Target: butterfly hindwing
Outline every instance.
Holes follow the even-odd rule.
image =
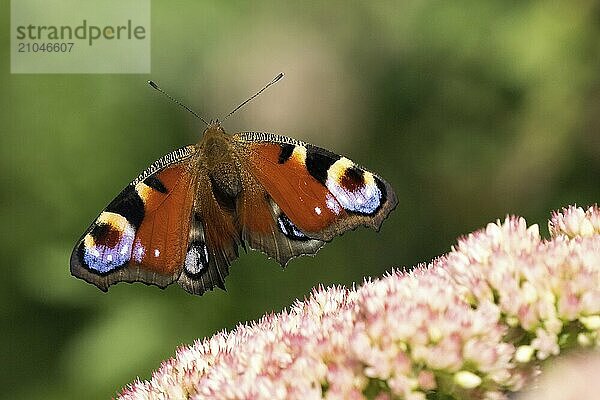
[[[397,206],[397,198],[390,185],[381,178],[357,165],[348,159],[321,148],[279,135],[251,132],[244,132],[234,136],[241,152],[247,154],[244,158],[248,169],[253,174],[290,222],[294,229],[312,239],[327,241],[348,230],[364,225],[378,230],[385,218]],[[283,223],[282,230],[287,225]]]
[[[187,146],[168,154],[155,162],[114,199],[91,225],[75,247],[71,256],[71,273],[105,290],[112,284],[122,281],[132,282],[137,281],[164,287],[179,277],[185,258],[191,219],[190,215],[194,198],[196,173],[190,163],[191,157],[195,150],[193,146]]]
[[[178,283],[187,291],[194,294],[201,294],[216,286],[225,289],[224,281],[229,272],[229,267],[234,260],[238,258],[238,245],[242,244],[234,220],[234,211],[228,206],[220,205],[211,187],[210,178],[204,167],[200,167],[198,181],[196,199],[193,206],[191,227],[189,233],[189,242],[187,247],[183,270],[178,279]],[[231,202],[226,199],[220,199],[227,203]]]
[[[247,170],[243,170],[243,180],[246,184],[243,192],[238,200],[238,222],[243,242],[248,244],[250,248],[262,251],[283,266],[292,258],[305,254],[315,254],[325,242],[308,237],[293,224],[271,197],[257,179]]]

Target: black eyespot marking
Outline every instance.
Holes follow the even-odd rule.
[[[281,150],[279,156],[278,163],[281,164],[285,163],[291,156],[295,147],[294,145],[286,143],[282,143],[280,144]]]
[[[364,186],[364,171],[360,169],[355,166],[351,166],[353,167],[348,168],[344,171],[344,175],[340,178],[340,185],[345,189],[351,192],[353,192],[359,189]]]
[[[111,228],[109,224],[101,223],[100,224],[96,223],[95,223],[93,227],[90,231],[89,233],[91,237],[95,239],[95,241],[101,241],[102,238],[106,236],[110,229]]]
[[[284,235],[290,239],[295,240],[302,241],[306,241],[311,239],[300,231],[289,219],[285,214],[281,213],[278,218],[277,221],[279,228]]]
[[[159,192],[163,193],[167,193],[168,191],[167,189],[161,181],[156,176],[152,175],[147,178],[143,181],[146,185]]]
[[[135,190],[133,185],[129,185],[107,206],[105,211],[115,213],[120,215],[127,219],[128,222],[137,230],[140,226],[144,217],[144,203],[143,201]]]
[[[100,224],[96,224],[89,233],[96,243],[98,243],[109,248],[113,248],[117,246],[122,236],[122,232],[115,229],[109,224],[102,223]]]
[[[305,164],[310,174],[317,180],[324,185],[327,179],[327,173],[329,169],[336,161],[340,159],[340,156],[324,149],[318,148],[314,146],[307,146],[307,152]]]

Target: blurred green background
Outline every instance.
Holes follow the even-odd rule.
[[[138,376],[145,379],[181,345],[281,309],[308,294],[314,285],[359,284],[365,276],[380,276],[391,269],[427,261],[447,251],[457,238],[511,212],[545,228],[551,210],[570,204],[586,205],[600,200],[600,6],[598,2],[454,1],[407,0],[379,2],[178,1],[152,2],[152,73],[148,75],[10,75],[8,2],[2,2],[2,73],[0,77],[2,278],[0,282],[0,375],[1,397],[30,399],[109,398]],[[69,274],[69,257],[72,246],[99,211],[137,174],[165,152],[198,140],[204,125],[150,89],[145,81],[152,78],[207,119],[223,115],[282,70],[286,78],[224,123],[226,131],[255,130],[286,134],[339,152],[383,176],[396,190],[400,203],[378,233],[363,228],[335,240],[315,256],[293,260],[285,271],[261,254],[252,252],[234,262],[225,292],[218,290],[197,298],[174,286],[164,290],[139,284],[113,286],[108,295]]]

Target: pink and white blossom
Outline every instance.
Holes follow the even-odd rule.
[[[180,398],[203,399],[424,399],[432,392],[442,393],[452,398],[506,399],[509,393],[518,391],[548,363],[543,361],[575,347],[598,347],[600,327],[600,209],[595,206],[586,209],[570,207],[553,214],[549,224],[551,239],[542,239],[537,225],[528,226],[523,218],[508,217],[460,239],[450,252],[426,265],[417,266],[409,272],[396,270],[377,280],[368,280],[359,288],[319,287],[306,299],[277,314],[270,314],[255,322],[178,349],[174,357],[163,363],[149,381],[134,381],[120,395],[120,399],[163,399]]]

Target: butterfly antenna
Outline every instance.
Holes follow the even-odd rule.
[[[239,105],[223,118],[223,121],[233,114],[239,109],[252,100],[258,96],[264,91],[272,85],[279,81],[284,75],[283,73],[279,73],[275,78],[256,93],[243,102]]]
[[[173,102],[180,106],[186,110],[191,113],[203,122],[208,126],[209,125],[204,118],[203,118],[197,113],[179,101],[175,99],[167,93],[161,88],[153,81],[149,79],[148,83],[150,86],[161,93]]]

